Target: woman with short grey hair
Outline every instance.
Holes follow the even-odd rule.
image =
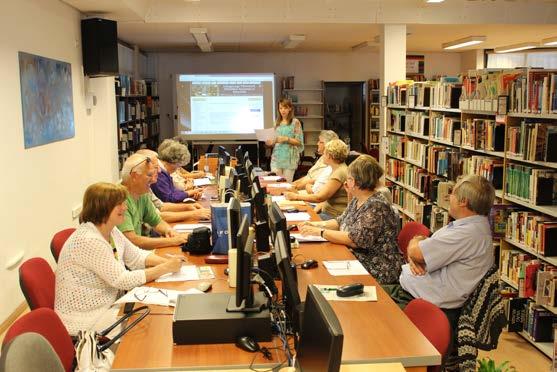
[[[164,202],[170,202],[174,203],[181,202],[188,198],[198,199],[201,195],[201,191],[193,190],[187,192],[177,189],[174,184],[171,175],[180,167],[189,163],[191,157],[188,148],[184,145],[175,140],[167,139],[160,144],[158,151],[161,171],[156,183],[152,184],[151,188],[155,195]]]

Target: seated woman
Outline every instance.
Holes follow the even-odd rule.
[[[182,167],[180,167],[171,175],[173,180],[174,184],[178,189],[186,191],[194,189],[193,179],[205,177],[205,172],[201,171],[194,171],[190,172],[186,170]],[[172,139],[188,147],[188,141],[186,135],[178,135]]]
[[[159,278],[163,274],[180,271],[181,259],[165,259],[135,246],[115,227],[124,221],[124,214],[127,208],[126,199],[127,192],[125,186],[108,183],[97,183],[88,187],[83,197],[83,208],[80,218],[81,224],[65,243],[60,255],[56,273],[55,296],[55,310],[71,335],[76,335],[79,330],[93,329],[99,331],[107,327],[116,321],[120,306],[112,306],[122,292]]]
[[[324,156],[324,163],[332,169],[331,174],[328,180],[320,189],[316,194],[300,194],[293,192],[287,192],[284,194],[288,200],[301,200],[313,203],[323,203],[316,207],[315,211],[319,213],[322,220],[326,220],[340,216],[346,207],[347,203],[347,193],[343,186],[344,182],[346,181],[347,167],[344,162],[348,154],[348,147],[343,141],[336,139],[329,142],[325,145]]]
[[[176,188],[171,175],[180,167],[189,163],[191,157],[188,148],[184,145],[176,141],[169,139],[165,139],[160,145],[158,149],[160,171],[158,177],[157,182],[152,184],[151,188],[155,195],[164,202],[178,203],[189,197],[190,198],[199,199],[202,193],[202,190],[191,190],[187,192]]]
[[[320,235],[331,242],[345,245],[352,248],[352,252],[377,281],[382,284],[397,283],[404,261],[397,245],[397,237],[398,233],[397,220],[391,205],[377,189],[383,172],[381,167],[374,158],[368,155],[362,155],[349,165],[346,187],[351,195],[352,199],[343,214],[336,219],[323,222],[308,222],[300,225],[301,233],[305,235]]]
[[[323,155],[325,146],[328,142],[334,139],[339,139],[338,135],[332,130],[324,130],[320,132],[319,138],[317,144],[317,153],[321,155],[314,165],[310,168],[305,176],[300,178],[293,182],[293,184],[297,190],[301,190],[305,189],[309,191],[311,189],[311,185],[313,185],[319,177],[324,175],[324,173],[328,173],[326,176],[330,175],[330,168],[324,162],[324,155]]]

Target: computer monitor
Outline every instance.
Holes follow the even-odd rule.
[[[245,165],[246,161],[249,160],[249,153],[247,150],[244,154],[243,159],[241,159],[244,165]]]
[[[221,158],[219,158],[218,171],[218,177],[225,176],[225,173],[226,165],[223,159]]]
[[[236,159],[237,159],[239,163],[244,161],[243,160],[244,155],[242,145],[239,145],[236,149],[235,153]]]
[[[249,182],[252,183],[253,181],[252,175],[253,167],[252,161],[248,159],[245,164],[244,166],[245,170],[245,172],[248,176]]]
[[[238,174],[239,186],[239,187],[238,191],[242,194],[249,198],[250,194],[250,185],[247,174],[245,173],[240,173],[242,174]]]
[[[302,305],[298,291],[297,278],[295,271],[296,269],[291,262],[291,257],[287,249],[288,243],[287,238],[283,231],[279,231],[274,241],[275,249],[275,257],[280,278],[282,282],[282,292],[286,315],[289,322],[294,333],[298,333],[300,330],[300,313],[302,309]]]
[[[239,201],[234,197],[232,197],[229,202],[227,209],[228,237],[228,243],[229,249],[237,249],[237,241],[236,237],[238,233],[240,225],[241,217],[241,205]]]
[[[287,251],[289,256],[291,256],[290,237],[289,230],[288,232],[286,219],[282,211],[276,202],[273,202],[269,210],[269,224],[271,235],[271,241],[275,242],[278,231],[283,231],[286,238],[287,244]]]
[[[238,178],[238,174],[235,169],[231,168],[229,173],[228,178],[227,187],[231,189],[236,190],[237,186]]]
[[[343,344],[343,331],[339,321],[334,311],[329,303],[315,285],[309,285],[307,291],[303,316],[303,326],[300,335],[300,339],[296,355],[299,369],[303,372],[338,372],[340,368]]]
[[[251,190],[251,201],[250,199],[253,219],[255,227],[257,252],[268,252],[270,249],[269,238],[270,234],[269,225],[268,209],[265,203],[265,192],[254,183]]]

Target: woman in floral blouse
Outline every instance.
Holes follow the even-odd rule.
[[[397,283],[404,261],[397,245],[397,218],[390,204],[386,199],[377,189],[381,187],[379,180],[383,173],[382,168],[372,156],[362,155],[351,163],[348,169],[348,175],[345,186],[352,198],[343,214],[335,219],[323,222],[312,222],[299,225],[303,235],[320,235],[324,238],[334,243],[343,244],[351,248],[353,253],[363,265],[380,284],[386,284]]]

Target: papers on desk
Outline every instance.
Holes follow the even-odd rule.
[[[183,224],[177,224],[173,227],[175,231],[180,232],[178,233],[191,232],[196,228],[201,227],[209,227],[210,229],[211,223],[209,222],[205,223],[201,223]]]
[[[193,179],[193,185],[196,187],[204,186],[212,184],[209,178],[205,177],[203,178]]]
[[[267,129],[255,129],[255,135],[258,141],[262,141],[264,142],[275,138],[275,129],[273,128],[269,128]]]
[[[272,196],[272,202],[276,202],[279,206],[286,206],[301,205],[305,205],[305,203],[304,201],[300,201],[288,200],[282,195],[278,195],[276,196]]]
[[[336,294],[336,289],[341,286],[337,285],[319,285],[315,284],[315,285],[328,301],[357,301],[362,302],[369,301],[377,301],[377,295],[375,286],[364,286],[364,290],[362,294],[350,297],[338,297]]]
[[[326,242],[327,240],[317,235],[318,236],[309,235],[303,236],[302,234],[298,233],[290,233],[290,236],[296,238],[296,239],[299,243],[308,242]]]
[[[269,184],[265,186],[268,188],[285,188],[289,189],[293,186],[289,183],[284,182],[283,183],[279,183]]]
[[[323,264],[327,269],[330,275],[335,276],[365,275],[370,275],[363,266],[358,260],[341,260],[339,261],[323,261]]]
[[[149,305],[171,306],[175,306],[177,300],[177,296],[181,294],[203,294],[203,292],[195,288],[192,288],[185,291],[181,291],[143,286],[134,288],[116,301],[115,304],[122,304],[130,302],[137,302]]]
[[[166,282],[185,281],[205,279],[212,279],[215,277],[213,271],[210,266],[202,266],[198,267],[194,265],[183,265],[179,272],[165,274],[154,281],[159,282]]]
[[[310,220],[311,217],[310,216],[307,212],[296,212],[292,213],[284,213],[285,217],[287,222],[298,221],[306,221]]]
[[[261,180],[267,182],[273,182],[281,180],[284,180],[284,177],[280,176],[260,176]]]

